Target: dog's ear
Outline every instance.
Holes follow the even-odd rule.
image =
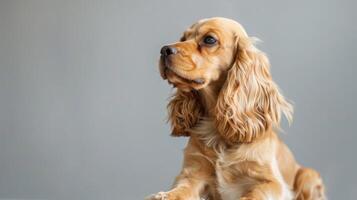
[[[270,72],[270,65],[268,60],[264,53],[255,48],[251,39],[247,37],[242,38],[237,38],[236,57],[231,69],[228,71],[227,78],[217,100],[215,121],[218,132],[227,143],[244,143],[251,142],[256,138],[260,137],[272,127],[279,127],[281,116],[283,112],[289,121],[291,121],[293,108],[285,99],[279,91],[278,87],[273,81]]]
[[[172,136],[190,136],[189,129],[193,127],[198,121],[202,111],[201,103],[200,105],[198,98],[198,94],[194,91],[186,92],[179,90],[177,90],[170,101],[167,107],[169,113],[168,120],[170,121],[172,128]]]

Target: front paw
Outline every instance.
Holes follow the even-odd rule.
[[[240,200],[258,200],[256,198],[252,197],[241,197]]]
[[[168,195],[168,193],[166,192],[159,192],[155,194],[152,194],[146,197],[145,200],[169,200]]]
[[[199,197],[193,196],[181,190],[179,190],[175,189],[177,190],[172,190],[168,192],[159,192],[156,194],[149,195],[149,196],[144,199],[146,200],[180,200],[195,199],[199,200]]]

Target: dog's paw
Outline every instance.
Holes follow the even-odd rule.
[[[146,197],[145,200],[169,200],[167,192],[159,192],[155,194],[152,194]]]
[[[241,197],[240,200],[256,200],[256,198],[250,197]]]

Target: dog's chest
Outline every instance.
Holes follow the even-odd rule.
[[[232,160],[228,159],[223,153],[217,153],[217,159],[215,165],[216,177],[218,185],[217,184],[217,189],[221,196],[222,200],[234,200],[238,199],[243,196],[258,184],[259,184],[259,180],[258,180],[253,177],[249,176],[248,169],[244,161],[240,161]],[[278,168],[275,158],[273,158],[269,165],[272,171],[272,175],[277,178],[276,179],[282,190],[279,200],[292,200],[292,192],[290,188],[286,183],[283,178]],[[264,192],[265,199],[276,199],[270,191]],[[234,153],[239,155],[239,149]]]
[[[282,189],[281,199],[292,199],[291,190],[284,180],[279,169],[274,150],[276,143],[271,140],[262,140],[253,144],[243,144],[228,148],[217,133],[213,123],[210,121],[203,121],[200,125],[196,127],[193,133],[207,150],[204,154],[215,166],[215,171],[217,182],[217,189],[223,200],[235,200],[246,194],[253,187],[259,183],[259,181],[253,177],[249,176],[248,170],[249,172],[251,170],[247,161],[251,163],[263,163],[271,169],[272,175],[276,178]],[[273,199],[269,191],[266,194],[266,199]]]
[[[229,174],[229,172],[233,172],[235,167],[239,167],[237,163],[230,165],[231,160],[226,157],[230,157],[229,156],[226,148],[225,147],[224,142],[220,139],[212,122],[208,120],[204,121],[201,121],[200,126],[196,126],[192,133],[194,134],[205,148],[206,151],[202,152],[206,158],[210,158],[209,161],[215,165],[215,172],[218,185],[217,184],[217,189],[221,196],[225,200],[234,200],[238,199],[243,193],[245,189],[244,185],[239,181],[235,181],[236,177],[233,177],[237,174]],[[239,148],[236,148],[234,152],[235,154],[239,154]]]
[[[232,184],[234,183],[228,183],[224,178],[224,176],[221,170],[216,170],[218,188],[217,188],[220,194],[222,199],[229,200],[239,199],[242,196],[244,189],[239,183]]]
[[[224,153],[217,153],[217,159],[215,164],[216,178],[218,183],[217,188],[223,200],[235,200],[240,198],[248,189],[248,187],[254,184],[254,180],[236,171],[240,168],[239,163],[231,163],[235,161],[233,161],[228,159],[224,157]]]

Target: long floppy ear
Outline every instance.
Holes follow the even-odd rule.
[[[167,106],[169,114],[168,120],[171,122],[172,130],[171,136],[190,136],[189,129],[193,127],[198,121],[202,110],[201,104],[200,104],[198,99],[198,95],[195,91],[186,92],[179,90],[175,93]]]
[[[250,38],[245,38],[239,38],[236,59],[231,69],[228,71],[227,78],[217,100],[216,109],[216,116],[215,120],[217,129],[219,133],[225,141],[232,144],[239,143],[248,143],[261,136],[268,130],[273,127],[279,127],[282,112],[290,122],[292,118],[293,107],[285,99],[279,91],[278,87],[273,81],[270,72],[270,65],[268,60],[264,53],[255,48]]]

